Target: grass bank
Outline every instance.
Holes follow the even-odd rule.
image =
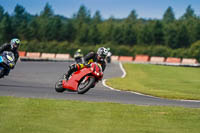
[[[146,106],[126,105],[122,104],[110,103],[98,103],[84,102],[61,100],[36,99],[26,98],[0,97],[0,133],[80,133],[78,132],[85,133],[136,133],[199,133],[200,129],[200,109],[197,109],[178,107]]]
[[[169,66],[148,65],[142,64],[123,64],[124,67],[128,75],[124,78],[117,78],[109,79],[107,82],[108,85],[113,87],[117,89],[133,91],[139,92],[145,94],[161,97],[167,98],[178,99],[188,99],[192,100],[196,99],[200,100],[200,68],[179,67]]]

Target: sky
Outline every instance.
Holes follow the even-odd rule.
[[[51,6],[54,12],[54,14],[63,15],[63,16],[71,18],[75,12],[76,13],[77,13],[81,5],[83,5],[89,10],[90,10],[92,17],[96,11],[100,11],[102,18],[106,19],[112,16],[112,17],[117,18],[124,18],[128,16],[132,10],[135,10],[138,16],[138,18],[155,19],[160,19],[162,18],[164,13],[169,6],[171,6],[172,7],[175,14],[175,17],[178,18],[182,16],[185,12],[185,11],[189,4],[194,10],[196,15],[200,16],[200,0],[0,0],[0,4],[4,9],[4,10],[10,14],[12,14],[16,5],[18,4],[24,7],[27,12],[33,15],[37,14],[39,15],[42,10],[43,10],[46,3],[48,2]]]

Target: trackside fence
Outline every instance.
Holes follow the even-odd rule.
[[[138,64],[138,63],[147,64],[152,64],[165,65],[182,66],[187,66],[200,67],[200,65],[196,59],[192,58],[184,58],[166,57],[167,58],[163,57],[153,56],[151,57],[147,55],[136,55],[135,57],[131,56],[121,56],[113,55],[111,58],[112,61],[128,62]],[[47,53],[33,52],[19,51],[20,60],[23,61],[74,61],[74,59],[68,53],[64,54],[57,53]]]

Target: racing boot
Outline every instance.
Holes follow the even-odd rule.
[[[67,73],[65,74],[64,75],[64,79],[68,80],[70,76],[71,76],[73,72],[77,71],[77,67],[76,64],[71,64],[73,65],[70,65]]]
[[[71,73],[67,72],[69,73],[64,74],[64,79],[67,80],[68,80],[70,76],[73,72],[69,72]]]

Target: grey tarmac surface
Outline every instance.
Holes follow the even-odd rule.
[[[59,93],[55,92],[54,86],[59,76],[61,76],[67,69],[67,67],[73,62],[18,62],[15,69],[11,71],[10,75],[0,80],[0,96],[11,96],[20,97],[43,98],[57,99],[78,100],[82,101],[105,102],[110,102],[128,104],[145,105],[149,106],[150,105],[173,106],[178,106],[200,108],[200,102],[182,101],[165,99],[148,96],[139,95],[132,93],[124,91],[115,91],[110,89],[103,86],[101,82],[98,83],[95,88],[92,89],[85,94],[81,95],[73,92],[69,92],[65,91],[64,93]],[[108,64],[106,69],[104,73],[104,79],[115,77],[119,77],[123,74],[119,66],[119,63],[115,62],[114,63]]]

